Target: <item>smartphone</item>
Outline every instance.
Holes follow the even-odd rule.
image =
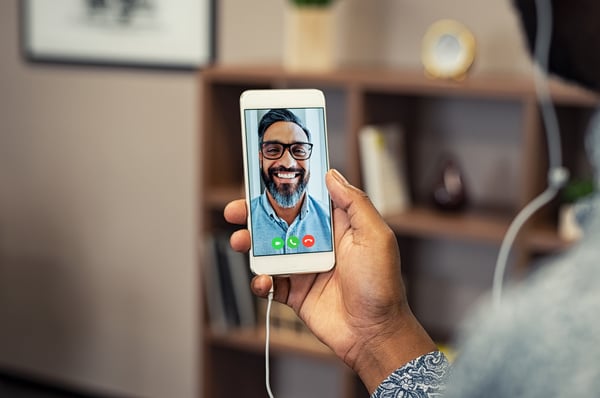
[[[251,235],[250,268],[254,274],[282,275],[322,272],[332,269],[335,263],[331,201],[325,183],[325,174],[329,168],[325,104],[323,92],[315,89],[275,89],[271,90],[247,90],[240,97],[241,123],[243,147],[246,203],[249,211],[247,224]]]

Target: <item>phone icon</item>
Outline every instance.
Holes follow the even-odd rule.
[[[276,238],[273,238],[271,243],[274,250],[279,250],[283,249],[284,245],[284,241],[283,239],[279,237],[274,237]]]
[[[309,248],[313,246],[315,244],[315,240],[313,236],[308,234],[303,237],[302,242],[304,246]]]
[[[298,247],[300,242],[300,239],[296,236],[290,236],[287,241],[287,244],[289,248],[294,249]]]

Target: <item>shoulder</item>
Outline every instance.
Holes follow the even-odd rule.
[[[596,358],[600,358],[600,348],[597,344],[597,337],[600,333],[600,325],[596,316],[600,295],[597,285],[600,280],[600,269],[597,265],[597,259],[600,252],[596,244],[588,244],[558,258],[551,263],[543,264],[537,272],[519,286],[507,291],[501,308],[493,308],[488,302],[469,320],[460,349],[460,356],[453,371],[451,387],[448,392],[448,397],[477,397],[484,390],[491,388],[496,392],[493,396],[555,396],[559,387],[552,380],[560,380],[560,389],[573,392],[568,396],[578,396],[581,391],[600,391],[600,381],[595,377],[588,377],[591,371],[596,374],[598,367]]]

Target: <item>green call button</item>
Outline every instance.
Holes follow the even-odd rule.
[[[287,244],[289,248],[294,249],[298,248],[298,247],[300,243],[300,239],[296,236],[290,236],[287,240]]]
[[[271,243],[274,250],[279,250],[283,249],[284,245],[284,241],[283,239],[279,237],[274,237],[276,238],[273,238]]]

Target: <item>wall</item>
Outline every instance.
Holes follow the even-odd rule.
[[[510,0],[492,1],[462,0],[449,1],[421,0],[338,0],[334,6],[338,22],[336,59],[339,65],[367,65],[371,64],[413,68],[420,67],[420,52],[421,40],[429,25],[438,19],[447,18],[456,18],[472,30],[477,40],[478,54],[473,73],[499,72],[504,73],[528,73],[532,65],[522,43],[520,27],[511,7]],[[289,0],[261,0],[259,8],[256,2],[245,2],[234,0],[220,0],[218,28],[219,46],[219,60],[223,63],[254,63],[279,62],[283,53],[285,14],[285,4]]]
[[[195,74],[105,68],[32,65],[23,60],[18,49],[18,0],[0,1],[0,220],[0,369],[20,372],[77,387],[121,396],[158,397],[195,397],[198,380],[197,292],[195,261],[195,191],[197,83]]]

